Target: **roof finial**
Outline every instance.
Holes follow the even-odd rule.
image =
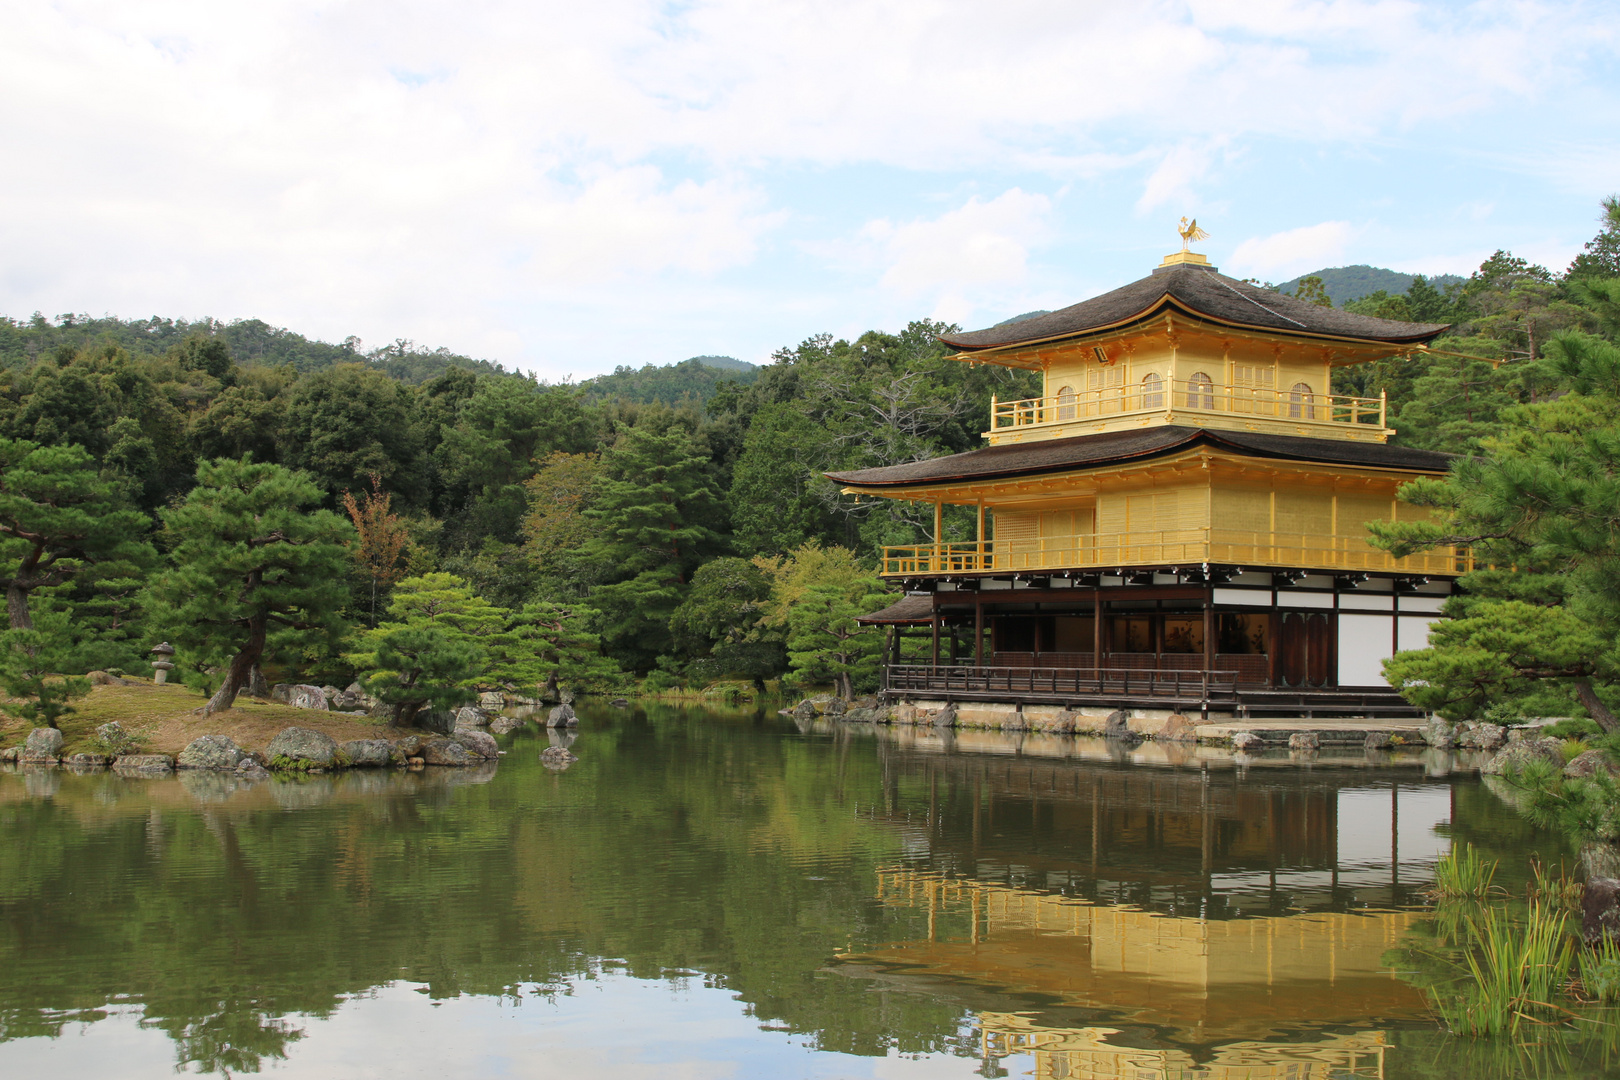
[[[1189,243],[1208,238],[1209,234],[1198,226],[1195,218],[1190,220],[1184,216],[1180,219],[1178,232],[1182,239],[1182,253],[1189,252]]]
[[[1190,251],[1190,243],[1209,237],[1208,232],[1199,227],[1195,219],[1182,217],[1177,230],[1182,239],[1181,251],[1165,256],[1156,272],[1178,266],[1191,266],[1211,270],[1215,270],[1205,255]]]

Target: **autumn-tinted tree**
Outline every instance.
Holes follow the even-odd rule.
[[[154,581],[151,594],[177,647],[200,656],[228,658],[221,685],[203,708],[209,713],[229,708],[264,655],[273,630],[279,628],[332,642],[344,629],[340,616],[354,531],[340,516],[318,507],[324,493],[307,473],[249,460],[213,460],[198,465],[196,485],[182,503],[162,511],[163,531],[174,565]]]
[[[370,622],[375,627],[378,590],[398,581],[405,571],[400,561],[409,539],[409,530],[398,515],[391,510],[392,495],[382,490],[379,476],[373,473],[370,478],[372,489],[357,499],[351,491],[342,492],[341,502],[357,533],[358,540],[353,550],[354,557],[370,581]]]

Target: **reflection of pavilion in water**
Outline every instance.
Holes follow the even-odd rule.
[[[910,978],[972,985],[1106,1013],[1115,1018],[1175,1032],[1178,1039],[1199,1043],[1258,1038],[1299,1027],[1362,1025],[1375,1018],[1410,1018],[1426,1014],[1422,996],[1383,964],[1383,957],[1422,914],[1416,911],[1308,912],[1279,916],[1232,919],[1166,915],[1129,907],[1096,904],[1055,894],[892,867],[879,872],[877,896],[884,904],[927,912],[925,939],[886,945],[845,959],[879,966],[903,981]]]
[[[1383,1076],[1385,1041],[1369,1024],[1423,1019],[1429,1013],[1421,994],[1384,965],[1383,957],[1424,914],[1411,908],[1448,843],[1436,828],[1451,818],[1451,785],[1423,781],[1415,770],[1381,767],[1257,770],[1119,767],[1102,763],[957,753],[890,750],[884,754],[893,796],[880,812],[906,831],[910,857],[877,873],[876,896],[885,906],[915,913],[915,937],[842,958],[882,980],[939,993],[955,988],[974,1003],[987,1057],[1031,1053],[1038,1077],[1155,1080],[1296,1080]],[[1039,1013],[1023,1012],[1022,1001],[1039,1002]]]
[[[1432,880],[1432,867],[1449,845],[1440,829],[1453,817],[1451,784],[1424,780],[1417,769],[1385,767],[1281,769],[1118,768],[1107,763],[885,748],[886,805],[877,812],[904,832],[913,868],[1105,903],[1125,903],[1166,913],[1220,917],[1298,911],[1351,911],[1412,905]]]
[[[1180,1048],[1140,1048],[1117,1045],[1107,1040],[1119,1030],[1106,1027],[1061,1028],[1044,1026],[1020,1014],[983,1013],[980,1017],[984,1056],[987,1060],[1014,1054],[1030,1054],[1035,1062],[1033,1075],[1041,1080],[1330,1080],[1383,1078],[1386,1044],[1382,1032],[1362,1032],[1326,1036],[1317,1041],[1293,1043],[1238,1042],[1221,1045],[1202,1062]]]

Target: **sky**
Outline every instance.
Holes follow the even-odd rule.
[[[0,16],[0,314],[256,318],[331,342],[356,335],[368,350],[404,338],[558,379],[718,353],[757,362],[820,331],[848,337],[929,317],[977,329],[1025,311],[1060,307],[1140,278],[1178,245],[1177,220],[1194,216],[1211,237],[1197,246],[1226,274],[1277,282],[1320,267],[1365,263],[1416,273],[1468,273],[1499,247],[1560,270],[1598,230],[1599,200],[1620,190],[1620,25],[1609,3],[1543,2],[978,0],[672,0],[192,3],[165,0],[11,0]]]

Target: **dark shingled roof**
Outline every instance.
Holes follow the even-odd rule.
[[[856,618],[858,623],[870,625],[911,625],[931,622],[933,615],[933,601],[930,595],[913,596],[908,594],[895,603],[878,611]]]
[[[1444,473],[1455,455],[1389,445],[1166,425],[1136,430],[1109,432],[1024,443],[999,444],[960,454],[893,466],[825,475],[834,482],[860,487],[893,487],[972,480],[984,480],[1068,470],[1159,457],[1202,444],[1248,456],[1341,465]]]
[[[941,337],[946,344],[967,351],[1063,337],[1128,323],[1154,315],[1168,305],[1227,323],[1267,330],[1401,344],[1420,344],[1446,330],[1446,324],[1426,324],[1377,319],[1319,305],[1227,278],[1210,268],[1184,264],[1156,269],[1153,274],[1108,293],[1038,317],[983,330]]]

